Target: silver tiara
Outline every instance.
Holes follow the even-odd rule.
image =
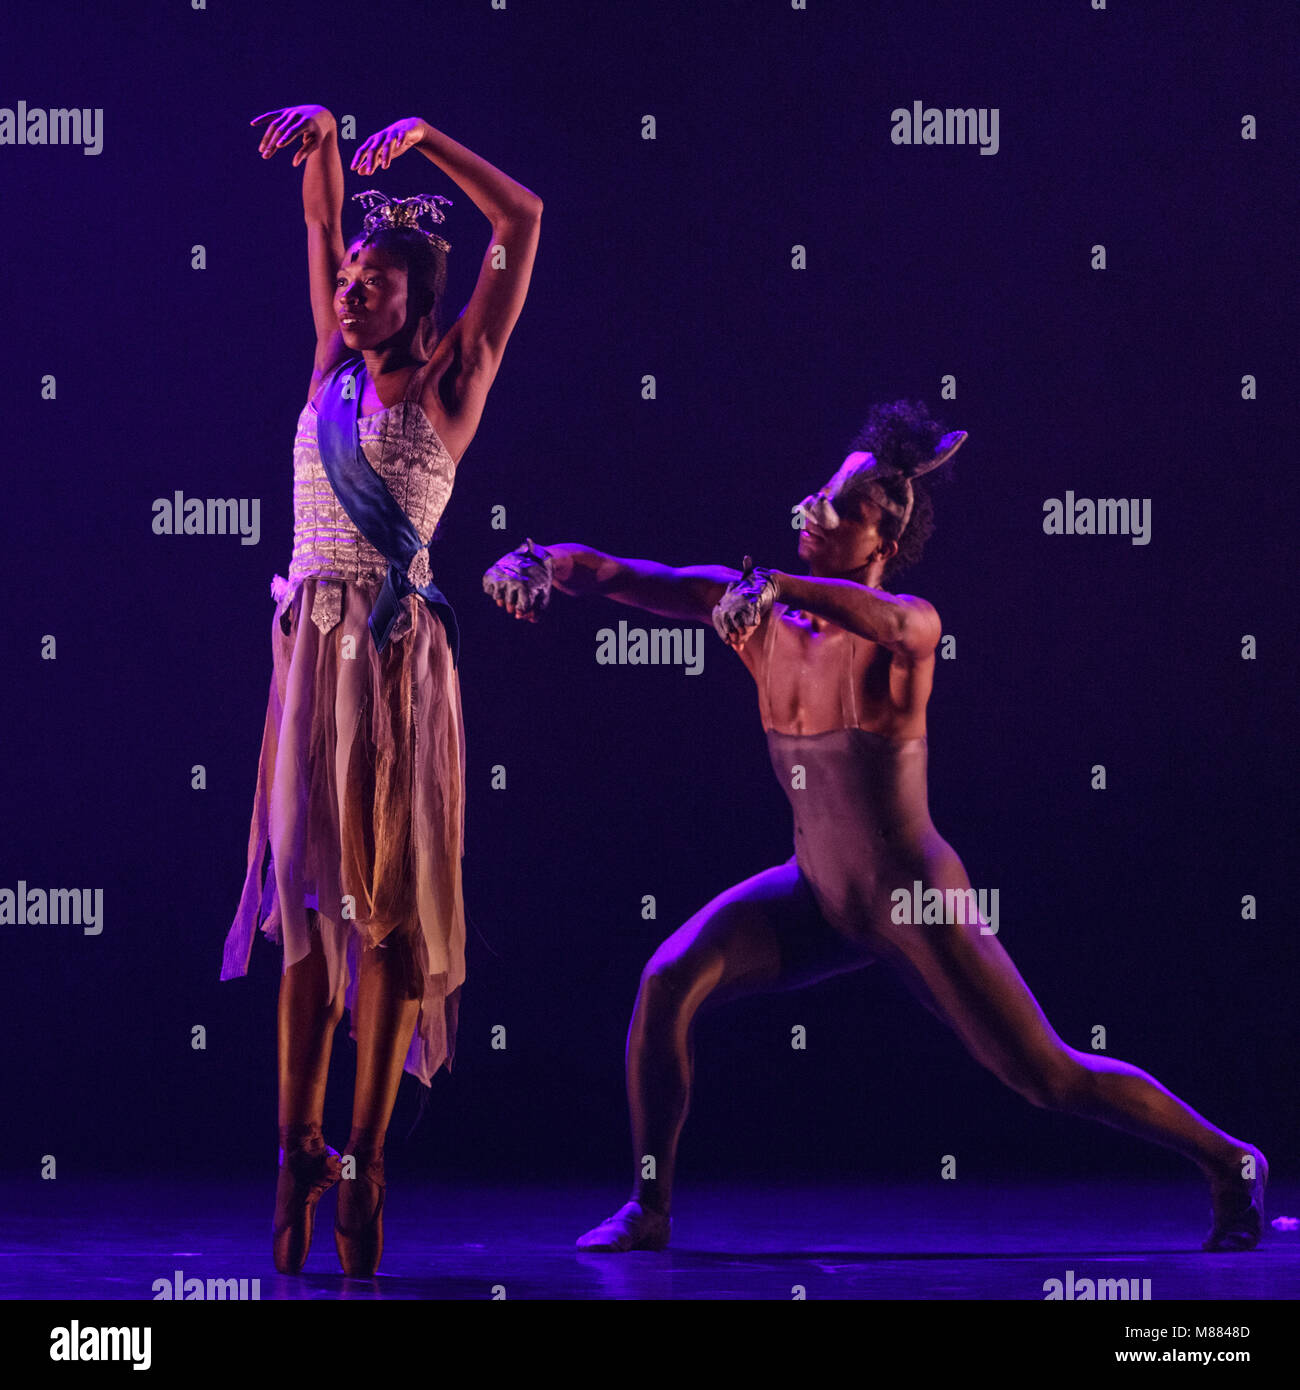
[[[449,254],[451,246],[443,237],[420,226],[418,218],[425,214],[435,223],[442,223],[446,218],[438,204],[452,205],[451,200],[440,195],[416,195],[403,199],[392,199],[380,191],[372,189],[353,194],[353,199],[362,200],[367,207],[363,222],[363,230],[367,236],[387,227],[411,228],[422,233],[432,245]]]

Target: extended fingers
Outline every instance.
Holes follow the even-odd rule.
[[[406,137],[403,133],[389,134],[385,132],[380,132],[370,137],[359,147],[350,167],[366,177],[380,167],[387,169],[390,165],[393,158],[403,150]]]
[[[386,143],[380,135],[373,135],[364,142],[355,155],[351,166],[353,170],[367,176],[374,172],[377,163],[381,162],[387,168],[387,160],[383,158],[383,150]]]
[[[287,126],[289,121],[288,113],[279,113],[270,123],[265,130],[260,144],[260,148],[264,154],[269,150],[273,150],[278,144],[281,133]]]
[[[391,147],[394,142],[391,137],[382,141],[373,153],[371,172],[374,172],[376,166],[388,169],[392,156]]]
[[[282,118],[282,113],[274,113],[274,117],[264,131],[259,144],[259,152],[264,158],[269,157],[269,152],[273,149]]]
[[[259,146],[264,158],[268,158],[292,137],[304,122],[306,118],[300,113],[286,113],[275,120],[268,126]]]

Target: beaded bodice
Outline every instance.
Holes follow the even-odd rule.
[[[366,540],[349,517],[330,484],[318,449],[316,408],[309,401],[299,416],[294,444],[294,544],[287,583],[277,576],[271,592],[284,605],[307,576],[318,577],[312,620],[326,633],[340,620],[342,582],[381,585],[388,570],[388,560]],[[357,421],[360,445],[366,457],[424,541],[431,536],[449,500],[454,485],[455,463],[418,401],[408,397]]]

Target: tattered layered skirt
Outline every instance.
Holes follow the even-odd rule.
[[[332,999],[343,989],[352,1037],[357,1037],[354,1009],[362,950],[379,949],[399,952],[408,995],[422,1001],[405,1068],[427,1086],[436,1070],[453,1059],[459,989],[465,977],[461,857],[463,852],[465,746],[459,685],[444,626],[415,594],[382,654],[376,650],[366,623],[381,581],[356,583],[308,576],[280,600],[272,625],[273,666],[259,764],[242,898],[225,943],[222,979],[246,975],[256,931],[283,947],[283,970],[309,955],[312,930],[319,930]]]

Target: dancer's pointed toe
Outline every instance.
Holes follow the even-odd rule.
[[[276,1270],[284,1275],[301,1273],[311,1246],[316,1208],[321,1196],[340,1180],[340,1154],[324,1144],[318,1124],[283,1131],[273,1224],[273,1258]]]
[[[336,1212],[335,1245],[343,1272],[350,1277],[369,1278],[376,1273],[383,1251],[384,1238],[382,1217],[386,1188],[383,1155],[379,1153],[364,1158],[358,1157],[355,1177],[341,1184]]]

